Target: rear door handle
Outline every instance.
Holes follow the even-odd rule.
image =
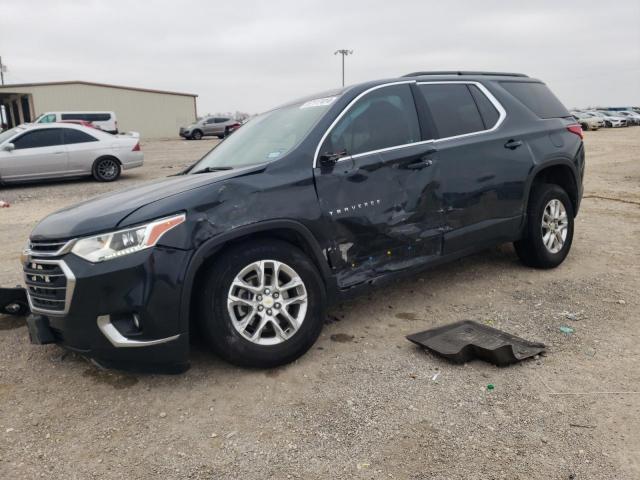
[[[409,169],[417,170],[422,169],[430,166],[433,164],[433,160],[426,158],[421,158],[421,159],[406,166]]]
[[[519,147],[523,145],[523,142],[519,140],[515,140],[511,139],[505,143],[504,147],[508,149],[514,150]]]

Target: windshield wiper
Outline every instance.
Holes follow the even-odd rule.
[[[224,166],[226,167],[206,167],[202,169],[192,172],[190,173],[193,174],[208,173],[212,172],[221,171],[231,170],[234,168],[232,167]]]

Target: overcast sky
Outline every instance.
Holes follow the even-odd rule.
[[[640,0],[605,0],[501,1],[453,0],[377,1],[325,0],[211,1],[27,0],[13,1],[3,0],[0,9],[0,54],[8,69],[6,83],[39,82],[57,80],[81,80],[198,93],[198,113],[239,110],[256,113],[296,97],[340,86],[340,57],[332,54],[338,48],[354,49],[346,64],[346,84],[374,79],[392,77],[418,70],[464,69],[524,72],[544,80],[568,107],[592,105],[640,105]]]

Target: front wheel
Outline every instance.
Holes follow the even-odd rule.
[[[556,267],[562,263],[568,254],[571,247],[574,230],[574,211],[573,206],[565,190],[556,184],[537,184],[532,188],[527,211],[527,223],[524,234],[524,238],[514,243],[516,252],[523,263],[528,266],[547,269]]]
[[[119,161],[112,157],[106,157],[95,160],[92,171],[93,176],[97,181],[106,182],[110,182],[115,180],[121,175],[121,167]]]
[[[266,242],[251,242],[229,249],[206,273],[198,304],[198,319],[203,332],[212,349],[225,360],[240,366],[267,368],[291,362],[303,354],[313,345],[320,333],[324,322],[326,298],[322,280],[315,266],[302,251],[285,242],[273,240]]]
[[[201,140],[203,136],[203,134],[200,130],[196,130],[192,133],[191,137],[192,139],[197,140]]]

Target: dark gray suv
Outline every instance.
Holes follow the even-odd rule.
[[[239,365],[269,367],[292,361],[310,348],[322,330],[327,305],[400,277],[505,242],[512,242],[523,264],[538,268],[554,268],[569,254],[582,195],[585,160],[581,128],[543,82],[518,74],[471,72],[417,72],[403,77],[367,82],[297,100],[257,116],[180,175],[100,197],[49,215],[36,226],[22,258],[32,315],[28,320],[31,339],[40,343],[58,342],[103,364],[123,368],[181,371],[188,366],[190,337],[201,337],[219,356]]]

